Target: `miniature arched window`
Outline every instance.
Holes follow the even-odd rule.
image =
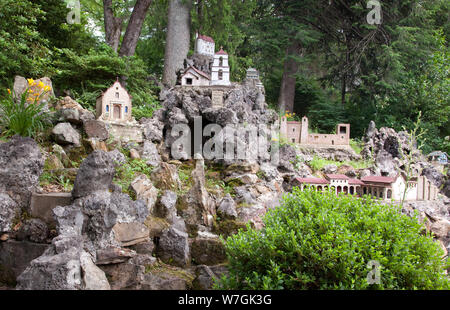
[[[125,107],[125,112],[127,115],[128,111],[128,107]]]
[[[222,67],[223,65],[223,57],[220,57],[219,60],[219,66]]]
[[[390,199],[392,198],[392,191],[393,190],[389,189],[387,191],[387,198]]]
[[[109,112],[109,105],[106,105],[106,112]]]
[[[223,70],[219,70],[218,74],[218,78],[219,80],[223,80]]]
[[[116,92],[115,94],[116,98],[119,98],[119,92]]]

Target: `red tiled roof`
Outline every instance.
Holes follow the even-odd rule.
[[[363,182],[382,183],[392,183],[396,180],[395,179],[390,177],[376,176],[367,176],[363,178],[362,179]]]
[[[347,175],[339,174],[326,174],[326,177],[329,179],[336,179],[349,180],[349,177],[345,176]]]
[[[213,39],[211,37],[203,35],[199,35],[198,38],[198,39],[202,39],[203,40],[211,43],[215,43]]]
[[[216,55],[228,55],[223,49],[219,49],[221,50],[217,52]]]
[[[327,180],[319,178],[296,178],[296,179],[299,183],[306,184],[329,184],[329,182]]]
[[[192,69],[197,73],[201,75],[209,80],[210,80],[210,78],[207,74],[200,70],[199,70],[192,66],[190,66],[185,72],[183,75],[183,76],[190,70],[188,69]]]
[[[357,179],[349,179],[349,184],[352,185],[364,185],[364,184],[361,180]]]

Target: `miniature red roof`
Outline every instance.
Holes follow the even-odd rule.
[[[367,176],[361,179],[363,180],[361,181],[365,182],[382,183],[392,183],[396,180],[395,179],[390,177],[376,176]]]
[[[349,181],[348,181],[350,185],[364,185],[364,184],[361,180],[357,179],[349,179]]]
[[[211,43],[215,43],[213,39],[211,37],[203,35],[199,35],[198,38],[198,39],[202,39],[203,40]]]
[[[208,79],[210,79],[210,77],[205,73],[203,71],[199,70],[192,66],[191,66],[185,71],[185,75],[187,73],[189,69],[192,69],[197,73]]]
[[[220,51],[217,52],[216,55],[228,55],[221,47]]]
[[[347,175],[339,174],[326,174],[326,177],[329,179],[338,179],[349,180],[349,177],[345,176]]]
[[[314,184],[329,184],[329,182],[327,180],[319,178],[296,178],[296,179],[299,183]]]

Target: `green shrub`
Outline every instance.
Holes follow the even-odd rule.
[[[130,160],[120,166],[116,170],[116,174],[114,179],[114,183],[121,186],[123,192],[129,194],[133,198],[135,198],[133,194],[129,189],[130,185],[139,174],[144,174],[150,176],[153,170],[152,166],[147,165],[146,161],[142,159],[133,159],[135,160]]]
[[[425,235],[423,225],[418,223],[417,218],[411,218],[401,214],[400,207],[392,205],[382,205],[368,197],[358,199],[344,195],[337,196],[331,192],[322,193],[311,190],[301,191],[295,187],[293,193],[285,196],[280,207],[268,212],[264,220],[265,228],[259,231],[248,228],[247,232],[242,231],[226,240],[226,249],[229,262],[229,275],[224,277],[216,284],[216,288],[227,289],[423,289],[450,289],[449,279],[444,273],[445,264],[441,259],[443,252],[439,245],[429,235]],[[374,259],[381,264],[381,284],[368,284],[367,277],[371,269],[367,264]]]
[[[33,137],[44,129],[49,122],[49,115],[43,111],[46,104],[43,102],[39,103],[40,98],[48,91],[43,91],[40,95],[32,96],[29,87],[21,96],[17,103],[14,99],[14,95],[8,89],[9,95],[7,99],[0,101],[0,127],[4,136],[20,135],[26,137]]]

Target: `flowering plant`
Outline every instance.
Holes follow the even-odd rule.
[[[42,112],[47,104],[44,102],[40,102],[43,96],[44,96],[51,91],[51,87],[46,85],[42,82],[38,83],[32,79],[28,79],[28,87],[20,97],[17,103],[14,98],[17,97],[10,89],[7,90],[8,94],[7,99],[0,102],[0,127],[4,136],[11,136],[17,134],[23,136],[28,136],[33,137],[39,132],[43,130],[45,126],[49,121],[47,113]]]

